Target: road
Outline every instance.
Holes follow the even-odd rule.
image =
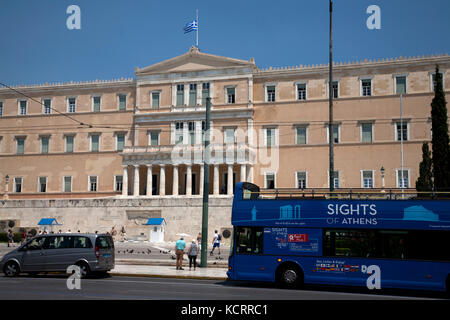
[[[14,278],[7,278],[0,275],[0,301],[21,299],[44,300],[112,300],[206,300],[219,300],[223,301],[232,300],[319,300],[388,300],[421,299],[439,299],[443,296],[431,294],[425,295],[373,294],[367,290],[345,289],[304,288],[303,290],[294,290],[282,289],[270,284],[265,284],[242,282],[209,280],[175,279],[131,277],[122,277],[116,276],[103,278],[85,279],[81,280],[81,289],[68,290],[67,285],[67,276],[54,274],[34,277],[22,276]]]

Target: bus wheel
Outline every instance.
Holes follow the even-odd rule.
[[[303,280],[304,276],[302,270],[297,266],[293,264],[287,264],[289,265],[282,266],[280,267],[278,275],[278,281],[283,287],[288,288],[295,288],[299,287],[303,284]]]

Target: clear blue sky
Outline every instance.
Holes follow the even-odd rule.
[[[11,84],[33,84],[50,82],[110,79],[134,76],[134,67],[144,67],[184,53],[195,43],[195,33],[184,34],[181,28],[195,17],[195,10],[199,8],[199,47],[202,52],[246,60],[254,57],[257,65],[261,68],[272,66],[290,66],[302,64],[319,64],[328,62],[328,41],[329,31],[328,0],[282,0],[276,1],[256,0],[199,1],[121,0],[0,0],[1,47],[0,52],[0,82]],[[351,61],[369,58],[384,58],[444,53],[450,52],[450,0],[334,0],[334,61]],[[71,3],[81,7],[81,30],[68,30],[66,26],[67,15],[66,10]],[[367,6],[377,4],[381,9],[381,30],[369,30],[366,26]]]

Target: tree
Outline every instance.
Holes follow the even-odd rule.
[[[436,191],[450,191],[450,150],[449,143],[447,111],[445,96],[443,88],[442,75],[439,71],[439,67],[436,66],[435,80],[434,85],[435,96],[432,101],[431,105],[432,127],[432,156],[433,168],[434,186]]]
[[[422,146],[422,161],[419,167],[419,176],[416,182],[416,189],[418,192],[429,191],[433,190],[432,171],[432,164],[431,153],[427,142],[424,142]]]

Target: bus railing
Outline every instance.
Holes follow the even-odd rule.
[[[280,188],[276,189],[262,189],[258,192],[253,192],[246,190],[243,196],[245,200],[248,199],[257,197],[259,199],[287,199],[318,199],[349,200],[406,200],[419,199],[423,200],[430,199],[450,199],[450,192],[440,192],[430,191],[420,192],[413,189],[372,189],[368,190],[364,189],[341,189],[337,191],[330,192],[329,189],[322,189],[318,188],[312,189],[303,189]]]

